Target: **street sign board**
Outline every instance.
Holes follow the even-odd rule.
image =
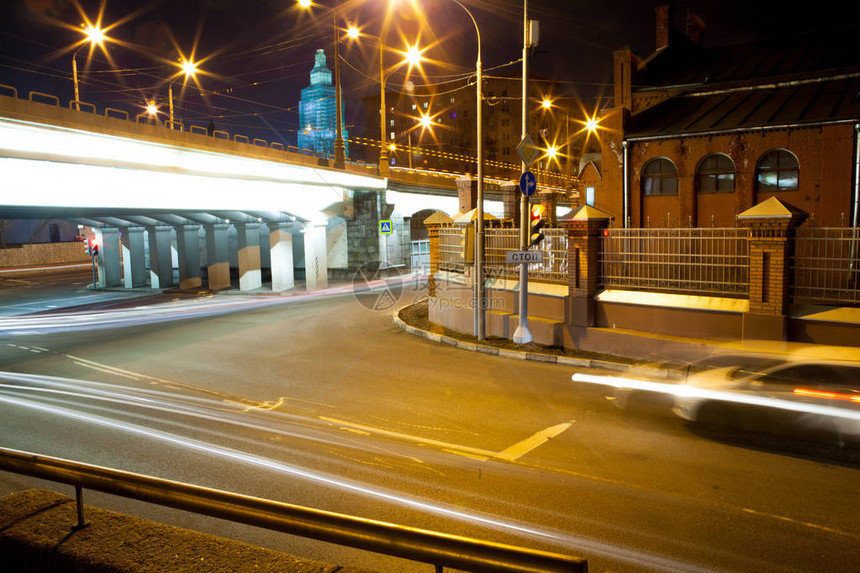
[[[537,186],[536,178],[534,174],[530,171],[526,171],[522,173],[519,182],[519,186],[521,191],[523,195],[529,197],[533,195],[536,190]]]
[[[379,233],[382,235],[389,235],[393,233],[393,226],[391,220],[379,220]]]
[[[527,251],[506,251],[506,260],[507,264],[518,264],[543,263],[543,251],[533,250]]]
[[[517,153],[527,168],[540,156],[541,151],[535,144],[529,134],[526,134],[519,143],[516,148]]]

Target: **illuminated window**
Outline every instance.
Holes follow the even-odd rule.
[[[696,180],[697,189],[699,193],[732,193],[735,189],[735,175],[734,177],[735,166],[733,162],[728,156],[721,154],[713,154],[705,157],[698,166]]]
[[[586,204],[593,206],[595,205],[595,187],[591,186],[586,186]]]
[[[423,107],[425,110],[428,109],[429,105],[429,102],[423,102]]]
[[[455,119],[457,117],[457,113],[455,112],[451,112],[449,115],[450,118]]]
[[[644,196],[662,196],[677,195],[677,171],[673,163],[669,160],[665,158],[657,158],[649,161],[644,167],[642,171],[642,191]]]
[[[773,150],[762,156],[756,167],[755,179],[757,190],[762,191],[793,191],[798,189],[799,167],[797,159],[793,154],[785,150]]]
[[[412,105],[412,109],[413,111],[417,109],[417,105],[413,103]]]

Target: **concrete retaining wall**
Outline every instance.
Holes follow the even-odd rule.
[[[20,246],[10,247],[0,249],[0,268],[19,267],[60,264],[65,263],[79,263],[91,261],[84,251],[84,244],[80,242],[61,242],[59,243],[47,243],[25,244]]]

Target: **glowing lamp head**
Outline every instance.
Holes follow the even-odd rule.
[[[149,115],[153,116],[157,115],[158,111],[158,107],[157,106],[154,102],[150,101],[151,102],[148,102],[146,107],[146,111]]]
[[[347,31],[347,35],[348,37],[353,39],[357,39],[361,36],[361,32],[358,28],[354,26],[350,26]]]
[[[182,60],[180,65],[183,74],[187,77],[193,76],[198,70],[197,64],[191,61],[187,60]]]
[[[83,33],[85,34],[87,41],[94,45],[101,45],[105,41],[106,37],[104,31],[100,28],[91,24],[88,24],[83,27]]]
[[[596,131],[598,127],[599,121],[597,117],[593,116],[587,120],[585,125],[586,129],[590,134]]]
[[[552,106],[552,102],[549,98],[544,98],[541,103],[541,106],[545,109],[550,109]]]
[[[388,149],[393,152],[397,150],[397,149],[396,145],[392,143],[393,144],[389,144]]]
[[[416,45],[408,46],[404,57],[406,62],[411,66],[418,66],[423,60],[423,56],[421,55],[421,51],[416,43]]]
[[[298,0],[298,3],[300,7],[305,8],[309,8],[312,4],[311,0]]]
[[[421,119],[420,117],[419,124],[420,124],[422,128],[426,129],[431,127],[433,123],[431,118],[429,114],[422,114]]]

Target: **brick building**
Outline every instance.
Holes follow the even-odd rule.
[[[706,49],[696,19],[675,11],[670,5],[656,8],[656,51],[642,59],[626,47],[614,53],[614,106],[602,111],[600,158],[582,165],[580,188],[591,187],[597,207],[615,216],[615,224],[636,227],[734,226],[737,215],[773,196],[810,214],[807,225],[830,226],[856,224],[858,185],[858,136],[860,128],[860,47],[848,29]]]

